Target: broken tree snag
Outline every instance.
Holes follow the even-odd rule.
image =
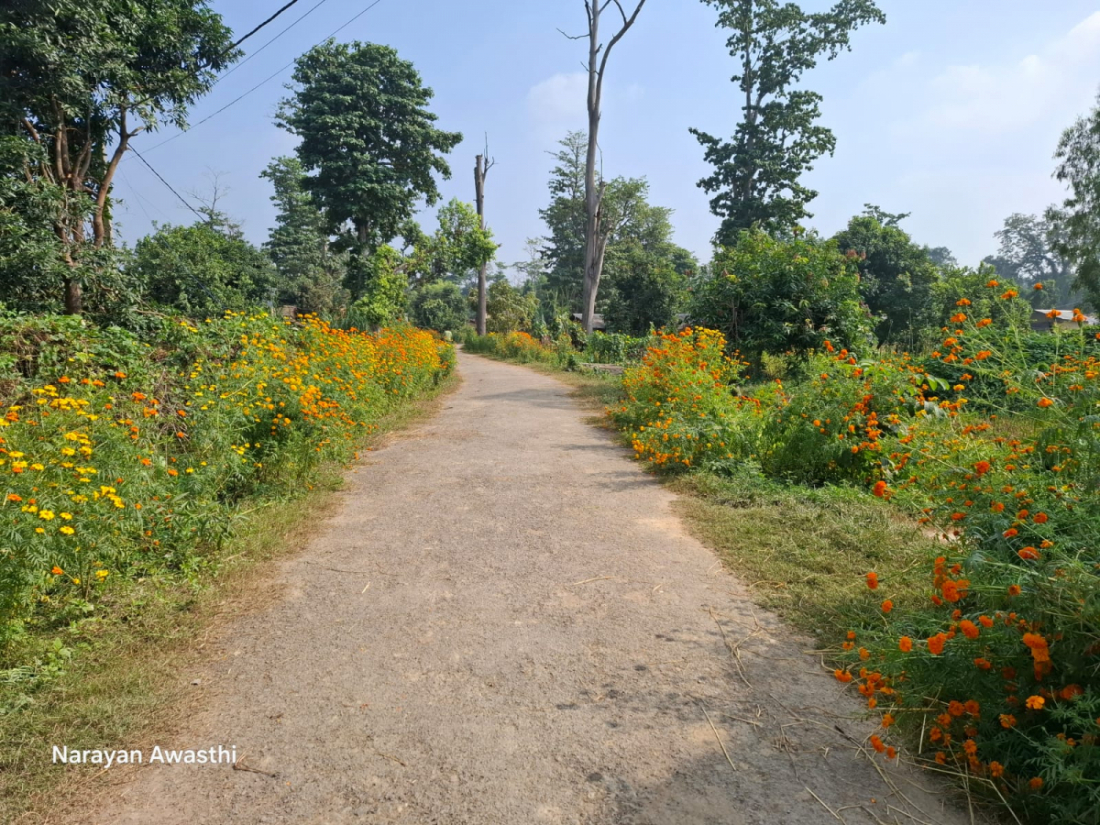
[[[486,153],[476,155],[475,172],[475,183],[476,209],[479,219],[480,228],[485,229],[484,208],[484,191],[485,179],[492,162],[487,162],[487,144]],[[487,262],[483,262],[479,268],[478,277],[478,298],[476,320],[476,328],[478,336],[484,336],[486,332],[487,304]]]

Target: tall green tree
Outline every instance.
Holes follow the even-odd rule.
[[[604,318],[610,330],[636,335],[645,334],[652,327],[656,328],[673,326],[686,298],[687,279],[698,266],[691,253],[675,244],[672,239],[671,209],[653,206],[643,201],[633,212],[628,223],[622,229],[615,245],[609,248],[605,268],[607,283],[602,304]]]
[[[549,232],[543,239],[540,254],[545,271],[540,280],[539,291],[544,303],[569,312],[583,312],[586,244],[585,167],[586,135],[581,132],[570,132],[559,144],[561,148],[553,156],[557,162],[551,172],[549,182],[550,204],[539,212]],[[671,238],[670,210],[652,206],[648,202],[648,184],[645,179],[617,177],[600,183],[604,191],[601,201],[601,231],[607,233],[601,248],[600,273],[605,271],[609,286],[595,307],[603,309],[610,298],[611,285],[630,244],[637,247],[631,259],[638,265],[643,252],[652,261],[675,254]],[[662,259],[662,267],[668,271],[667,261]]]
[[[719,244],[732,245],[741,231],[757,225],[770,232],[789,230],[811,215],[805,207],[818,193],[798,183],[803,173],[811,169],[817,158],[834,150],[836,140],[831,130],[818,124],[822,95],[797,86],[803,74],[814,67],[821,57],[831,60],[850,47],[850,36],[855,29],[872,22],[885,23],[885,17],[872,0],[840,0],[828,11],[806,13],[795,3],[773,0],[703,0],[720,11],[717,25],[730,30],[727,46],[740,67],[732,79],[743,96],[741,120],[731,141],[725,141],[694,128],[690,130],[705,148],[704,158],[715,167],[713,174],[699,181],[699,186],[714,196],[710,202],[712,212],[723,219],[715,239]]]
[[[877,320],[876,331],[880,341],[915,346],[921,330],[937,322],[933,302],[933,288],[939,277],[939,270],[922,247],[916,244],[896,223],[906,215],[891,215],[869,204],[864,214],[851,219],[847,227],[835,236],[839,249],[853,254],[860,276],[860,293]],[[889,222],[885,224],[879,221],[884,216]]]
[[[1057,237],[1055,248],[1076,271],[1075,288],[1086,296],[1093,307],[1100,308],[1100,95],[1097,104],[1088,115],[1081,117],[1063,133],[1054,157],[1059,163],[1053,176],[1068,187],[1069,191],[1061,206],[1048,208],[1046,216],[1054,227]]]
[[[426,108],[434,95],[411,63],[400,58],[392,47],[367,43],[337,43],[331,40],[298,57],[293,77],[298,89],[280,104],[276,123],[301,139],[296,152],[306,173],[305,185],[335,230],[350,224],[360,254],[368,256],[375,248],[393,239],[421,201],[432,205],[440,198],[434,175],[450,178],[450,169],[444,157],[461,141],[461,133],[442,131],[435,126],[437,116]]]
[[[272,161],[260,175],[272,182],[274,193],[271,199],[278,208],[276,222],[264,247],[279,273],[278,298],[281,302],[294,304],[303,312],[331,313],[347,303],[347,292],[342,286],[347,270],[347,254],[333,252],[325,218],[304,185],[304,172],[299,161],[292,157],[279,157]]]
[[[238,56],[220,16],[201,0],[10,0],[0,7],[0,134],[26,142],[21,175],[55,191],[52,227],[57,242],[65,310],[79,314],[83,307],[82,283],[97,274],[96,251],[111,244],[110,192],[117,169],[134,136],[165,122],[184,127],[189,106],[210,88],[218,72]]]
[[[571,131],[559,142],[560,149],[553,156],[557,162],[550,174],[549,184],[550,204],[538,212],[550,233],[542,239],[541,256],[546,265],[546,275],[544,290],[559,297],[558,303],[571,310],[580,311],[585,261],[585,238],[584,163],[587,139],[583,132]]]
[[[453,199],[438,210],[437,228],[431,236],[420,234],[414,243],[414,249],[410,258],[410,272],[417,283],[426,283],[438,280],[448,280],[464,286],[477,276],[481,268],[492,260],[497,248],[490,229],[483,227],[480,217],[472,206],[457,199]]]
[[[1074,276],[1071,264],[1056,250],[1058,226],[1046,216],[1015,213],[1005,219],[1002,229],[994,233],[1000,244],[997,254],[984,259],[983,263],[993,266],[998,275],[1016,281],[1025,291],[1025,295],[1035,307],[1064,307],[1075,299],[1072,290]]]

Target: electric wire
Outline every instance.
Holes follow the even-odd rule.
[[[247,96],[269,82],[292,66],[297,61],[298,55],[275,72],[222,107],[191,126],[186,130],[178,133],[144,150],[150,152],[188,133],[234,105]],[[330,39],[383,1],[375,0],[324,38],[313,45],[311,49]]]

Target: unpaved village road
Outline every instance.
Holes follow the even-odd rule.
[[[778,620],[753,606],[745,590],[712,553],[684,532],[669,506],[674,497],[586,419],[565,384],[527,369],[462,354],[462,385],[439,413],[360,462],[350,474],[335,516],[317,524],[315,538],[271,577],[284,594],[270,607],[230,622],[209,665],[180,679],[202,678],[197,710],[170,748],[234,745],[255,773],[217,766],[148,765],[132,770],[86,822],[150,825],[406,823],[410,825],[533,825],[539,823],[619,823],[635,825],[906,823],[968,823],[940,793],[926,793],[932,777],[902,768],[886,769],[895,789],[835,726],[862,742],[873,729],[859,719],[860,708]]]

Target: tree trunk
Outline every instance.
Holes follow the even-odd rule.
[[[587,108],[588,112],[588,138],[585,175],[585,201],[586,213],[585,236],[585,261],[582,297],[582,323],[587,334],[592,332],[597,292],[601,276],[607,236],[602,227],[600,209],[604,192],[602,179],[597,186],[596,171],[599,126],[601,115],[602,84],[610,51],[633,24],[646,1],[640,0],[629,19],[618,2],[614,3],[622,18],[622,26],[605,47],[599,41],[599,25],[601,14],[611,3],[607,0],[586,0],[585,5],[588,21],[587,39],[589,43]]]
[[[476,320],[476,328],[478,336],[484,336],[486,332],[487,308],[487,262],[481,264],[478,275],[478,298]],[[483,231],[485,227],[484,212],[484,185],[487,172],[486,157],[479,153],[476,157],[475,174],[476,210],[479,217],[480,227]]]
[[[65,293],[64,296],[65,314],[74,315],[80,315],[83,309],[82,300],[82,291],[81,284],[78,278],[74,277],[69,277],[64,280]]]
[[[582,294],[582,324],[586,333],[592,332],[598,284],[602,273],[597,261],[597,247],[600,230],[599,209],[602,192],[596,185],[596,166],[600,117],[601,87],[597,61],[600,45],[598,39],[599,34],[600,0],[593,0],[589,10],[589,47],[587,109],[588,113],[587,149],[585,171],[585,205],[586,213],[585,236],[585,261]]]

